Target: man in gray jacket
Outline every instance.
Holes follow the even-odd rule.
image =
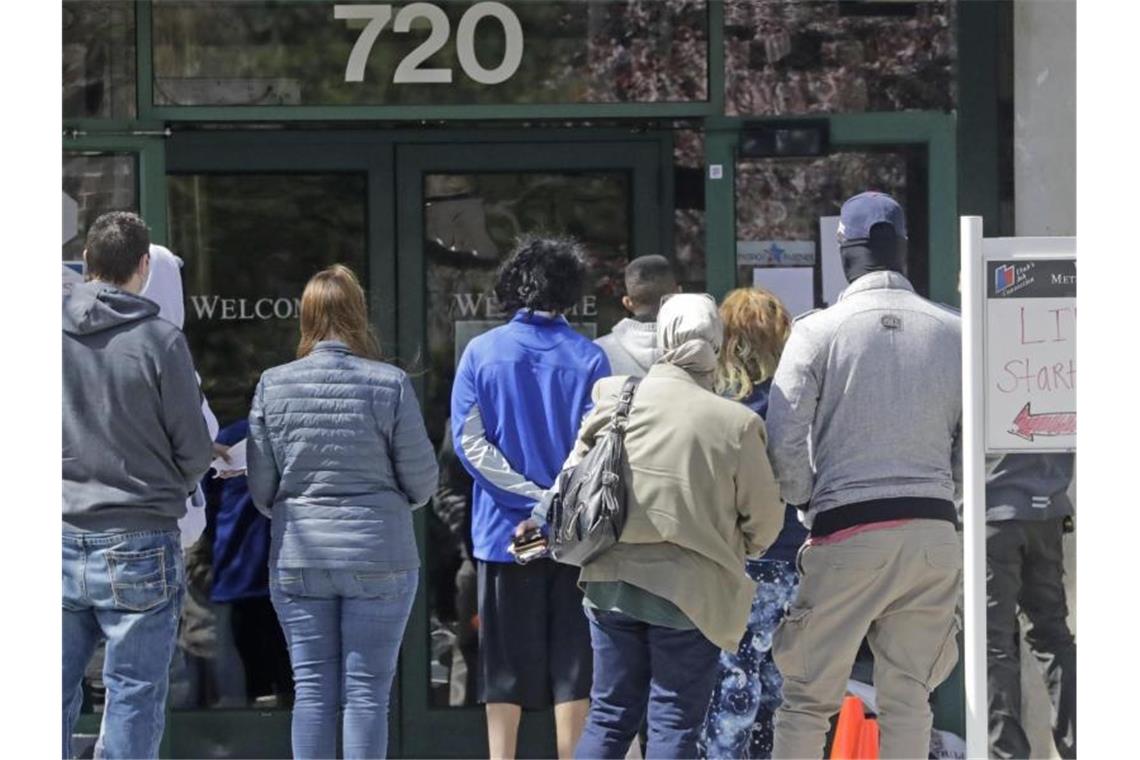
[[[840,246],[849,286],[834,306],[797,321],[773,379],[767,422],[771,460],[786,502],[809,505],[800,515],[812,534],[799,555],[801,581],[795,600],[773,638],[773,657],[784,679],[783,702],[776,715],[773,758],[820,758],[831,716],[838,710],[859,645],[866,636],[874,656],[874,674],[883,759],[927,757],[932,719],[928,695],[951,671],[957,659],[955,609],[961,574],[961,550],[956,528],[954,457],[961,421],[959,316],[918,296],[905,276],[905,217],[897,202],[882,193],[863,193],[848,200],[841,209]]]
[[[663,255],[649,255],[633,259],[623,272],[626,294],[622,299],[622,306],[632,315],[617,323],[608,334],[594,341],[606,354],[613,374],[644,377],[652,365],[661,355],[656,338],[656,321],[663,297],[679,291],[671,264]]]
[[[177,522],[185,514],[187,497],[208,468],[212,458],[212,442],[201,412],[201,399],[187,343],[177,327],[158,317],[158,305],[137,295],[147,280],[149,236],[143,220],[131,213],[117,212],[101,215],[89,229],[84,255],[90,280],[74,287],[63,303],[62,594],[63,618],[63,757],[72,756],[70,737],[81,706],[83,672],[99,641],[106,639],[104,671],[107,699],[96,756],[143,758],[156,757],[164,726],[164,704],[183,591],[184,572]]]

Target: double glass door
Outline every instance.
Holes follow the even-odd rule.
[[[202,379],[203,390],[223,428],[242,425],[261,371],[295,358],[301,292],[310,275],[335,262],[349,265],[367,286],[372,317],[386,355],[413,375],[432,442],[439,446],[445,433],[453,371],[467,340],[505,320],[493,296],[495,272],[521,234],[574,235],[588,251],[589,281],[570,319],[588,337],[603,334],[621,318],[621,274],[630,257],[667,250],[670,227],[658,220],[661,146],[654,136],[621,141],[544,136],[542,140],[424,142],[422,134],[408,142],[364,133],[321,135],[176,134],[168,144],[166,188],[169,248],[184,260],[186,333]],[[191,582],[173,674],[167,746],[172,757],[288,757],[292,684],[279,628],[268,597],[265,569],[268,532],[251,505],[220,498],[210,500],[202,539],[186,553]],[[473,577],[465,564],[463,521],[433,503],[416,512],[417,538],[423,565],[420,590],[404,640],[390,720],[392,756],[486,756],[483,711],[475,704],[477,639]],[[554,748],[551,715],[527,715],[519,738],[522,755],[552,755]]]

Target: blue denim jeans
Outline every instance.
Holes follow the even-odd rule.
[[[386,758],[390,692],[397,665],[399,648],[418,585],[418,570],[383,572],[307,569],[271,569],[270,593],[288,645],[295,683],[295,698],[292,722],[292,746],[295,759],[335,758],[338,709],[344,710],[343,758]]]
[[[747,569],[751,578],[758,583],[746,632],[736,653],[721,652],[719,673],[701,736],[702,756],[714,760],[725,758],[746,758],[760,760],[772,757],[773,717],[782,700],[781,689],[783,680],[771,657],[772,637],[795,594],[799,579],[793,562],[760,559],[747,562]]]
[[[86,666],[100,640],[106,639],[103,679],[108,693],[95,757],[112,758],[156,758],[163,733],[170,664],[175,645],[184,586],[184,568],[178,531],[148,531],[131,533],[64,533],[62,543],[62,605],[63,609],[62,690],[62,756],[72,757],[71,736],[82,705],[82,682]]]
[[[693,758],[697,756],[697,738],[715,681],[717,658],[720,650],[696,629],[682,630],[649,624],[619,612],[587,608],[594,656],[593,670],[594,676],[587,722],[574,756],[586,760],[602,758],[623,758],[648,713],[647,758]]]

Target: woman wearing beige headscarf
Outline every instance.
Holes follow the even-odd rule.
[[[594,653],[594,677],[589,717],[575,756],[587,758],[623,758],[648,710],[648,757],[696,757],[698,732],[713,690],[719,649],[735,649],[745,629],[755,585],[742,570],[745,556],[761,554],[780,532],[785,513],[766,454],[766,435],[762,420],[746,407],[712,392],[724,332],[715,301],[708,295],[680,294],[666,300],[657,321],[658,343],[665,351],[635,392],[626,433],[628,518],[618,544],[583,568],[581,576]],[[583,423],[569,466],[585,455],[607,427],[626,377],[601,379],[592,391],[596,407]]]

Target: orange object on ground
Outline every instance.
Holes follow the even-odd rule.
[[[862,726],[858,744],[857,757],[861,760],[879,760],[879,727],[876,718],[866,718]]]
[[[859,760],[859,748],[863,725],[866,720],[862,701],[857,696],[849,695],[844,698],[839,714],[831,749],[830,760]]]

